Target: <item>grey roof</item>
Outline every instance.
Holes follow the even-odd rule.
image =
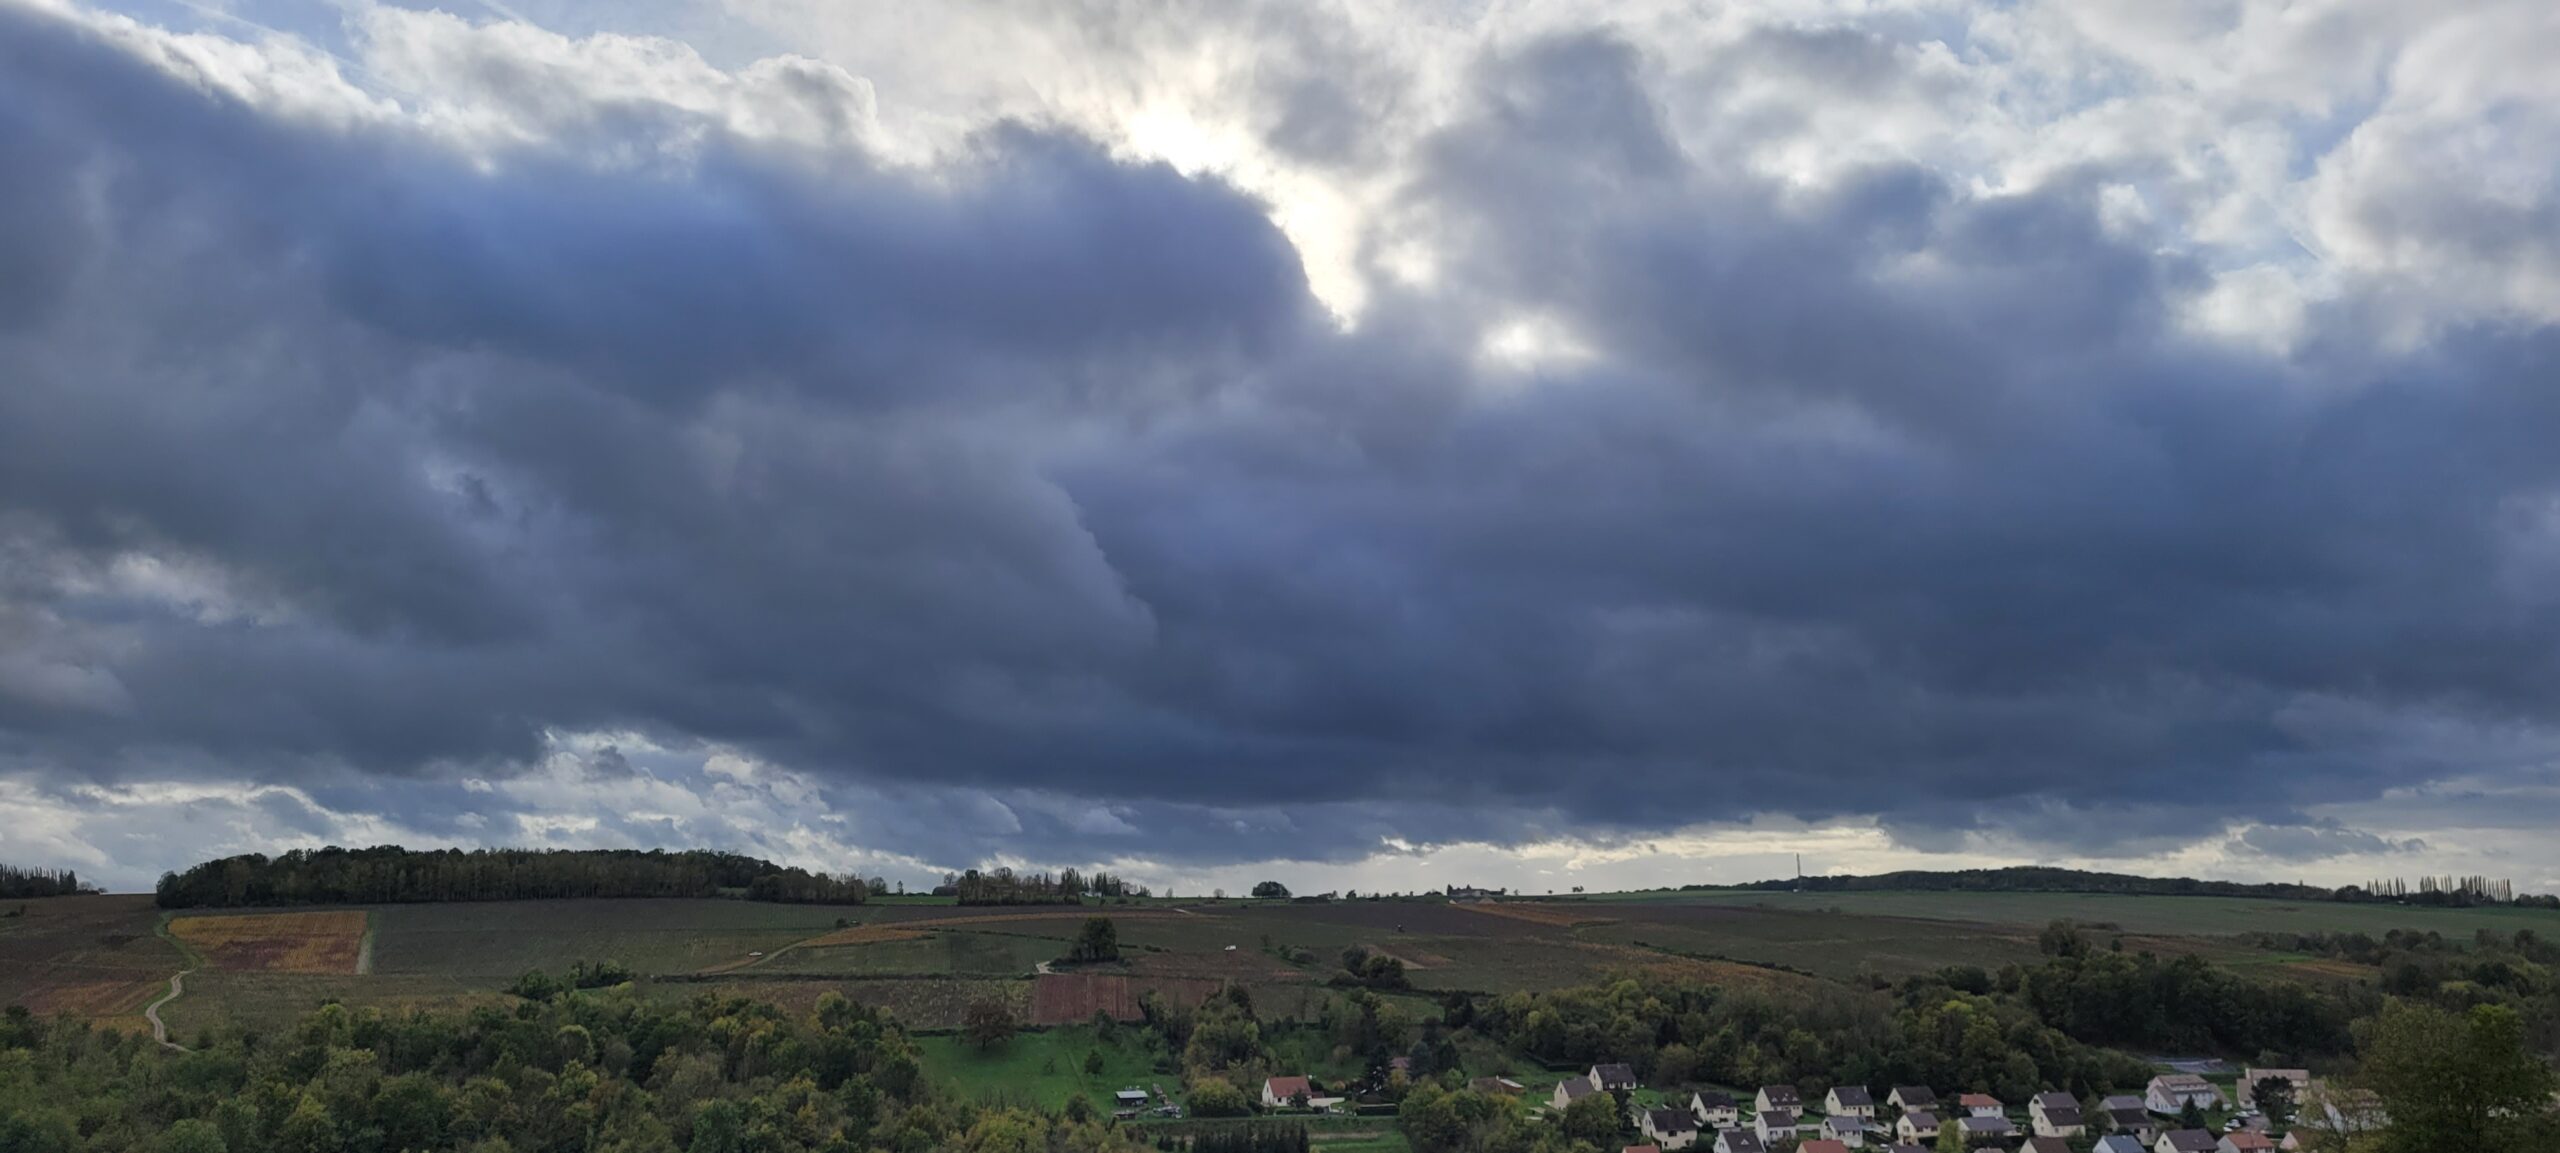
[[[1960,1127],[1970,1133],[1988,1133],[1993,1134],[2014,1132],[2015,1128],[2007,1118],[1968,1116],[1960,1119]]]
[[[1653,1127],[1656,1131],[1678,1132],[1695,1130],[1697,1126],[1695,1118],[1685,1109],[1667,1108],[1657,1108],[1648,1111]]]
[[[1896,1086],[1890,1095],[1897,1096],[1905,1102],[1926,1104],[1933,1103],[1938,1099],[1934,1090],[1926,1086]]]
[[[2100,1139],[2092,1153],[2147,1153],[2140,1142],[2131,1137],[2122,1135],[2113,1135]]]
[[[1851,1132],[1863,1134],[1864,1130],[1863,1123],[1856,1117],[1835,1115],[1824,1119],[1824,1128],[1831,1132]]]
[[[2219,1141],[2214,1134],[2205,1130],[2187,1129],[2171,1131],[2163,1136],[2171,1148],[2179,1153],[2211,1153],[2219,1148]]]
[[[2122,1109],[2143,1109],[2146,1103],[2141,1095],[2109,1095],[2101,1100],[2101,1108],[2109,1110]]]
[[[1598,1091],[1596,1086],[1586,1077],[1574,1077],[1559,1083],[1559,1087],[1564,1093],[1569,1102]]]
[[[1793,1086],[1763,1086],[1758,1092],[1774,1103],[1783,1103],[1792,1104],[1801,1102],[1798,1092]]]
[[[1850,1107],[1865,1106],[1872,1106],[1874,1102],[1869,1090],[1862,1086],[1843,1086],[1833,1088],[1830,1093],[1841,1105]]]
[[[2079,1126],[2085,1124],[2081,1112],[2076,1106],[2057,1106],[2045,1108],[2044,1113],[2048,1125],[2059,1127]]]
[[[1695,1103],[1708,1108],[1737,1108],[1736,1101],[1731,1094],[1722,1091],[1710,1090],[1699,1090],[1694,1093]]]
[[[2032,1099],[2031,1104],[2048,1110],[2056,1108],[2078,1108],[2078,1101],[2068,1093],[2055,1092],[2037,1093]]]
[[[1765,1126],[1778,1126],[1793,1127],[1797,1121],[1797,1115],[1788,1109],[1773,1109],[1760,1113],[1757,1119]]]
[[[1604,1063],[1593,1066],[1593,1072],[1604,1084],[1619,1082],[1633,1083],[1636,1079],[1631,1067],[1623,1063]]]
[[[1756,1135],[1748,1130],[1733,1129],[1720,1131],[1718,1141],[1725,1149],[1727,1153],[1765,1153],[1765,1148]]]

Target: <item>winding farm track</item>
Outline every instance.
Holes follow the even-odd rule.
[[[169,1040],[167,1026],[159,1014],[159,1010],[176,999],[184,992],[183,981],[188,971],[183,971],[170,977],[168,992],[144,1008],[143,1015],[152,1027],[154,1039],[168,1049],[181,1052],[189,1051],[185,1047]]]

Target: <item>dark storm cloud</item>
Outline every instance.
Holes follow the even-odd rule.
[[[2300,813],[2461,770],[2460,745],[2380,738],[2418,714],[2458,729],[2549,725],[2554,675],[2554,334],[2528,326],[2458,331],[2418,354],[2376,354],[2342,302],[2304,354],[2282,362],[2191,344],[2170,315],[2200,270],[2101,226],[2098,172],[1989,196],[1917,166],[1880,165],[1815,191],[1682,147],[1644,55],[1609,36],[1552,38],[1482,62],[1466,115],[1428,140],[1405,207],[1450,260],[1430,289],[1384,287],[1352,332],[1325,326],[1287,242],[1245,196],[1036,127],[995,127],[932,172],[741,138],[674,107],[624,106],[563,140],[471,157],[391,122],[325,126],[244,106],[49,17],[0,11],[0,590],[0,627],[25,666],[0,665],[0,751],[53,775],[225,774],[298,784],[325,810],[390,812],[423,831],[507,830],[504,795],[452,783],[533,766],[562,732],[633,731],[678,750],[732,746],[823,783],[867,846],[945,861],[998,851],[1192,860],[1356,856],[1382,843],[1609,835],[1768,813],[1877,816],[1906,845],[1950,848],[1977,828],[2080,849],[2158,849],[2250,822],[2248,848],[2291,860],[2381,845]],[[1556,318],[1598,355],[1525,374],[1477,356],[1482,326],[1515,314]],[[1326,138],[1369,98],[1307,89],[1277,131]],[[636,842],[731,836],[716,819],[645,812],[606,827]],[[1788,59],[1813,72],[1884,66],[1857,39],[1804,41]],[[673,774],[590,756],[572,786],[607,791]],[[313,827],[300,800],[268,798],[272,822]]]

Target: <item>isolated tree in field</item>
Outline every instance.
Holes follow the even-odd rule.
[[[1085,921],[1077,939],[1072,943],[1067,960],[1073,962],[1093,962],[1117,960],[1121,956],[1114,922],[1108,917],[1094,917]]]
[[[1098,1049],[1088,1052],[1082,1067],[1085,1074],[1090,1077],[1099,1077],[1105,1070],[1105,1061]]]
[[[2545,1134],[2552,1113],[2553,1071],[2528,1049],[2521,1017],[2505,1006],[2478,1006],[2461,1015],[2426,1006],[2395,1002],[2364,1029],[2362,1079],[2377,1096],[2389,1124],[2378,1145],[2379,1153],[2432,1153],[2437,1150],[2462,1150],[2466,1153],[2522,1153],[2549,1148]]]
[[[1284,899],[1290,896],[1290,890],[1278,881],[1262,881],[1252,887],[1251,896],[1255,898],[1272,899]]]
[[[981,1049],[989,1048],[1009,1040],[1017,1030],[1016,1020],[1003,1002],[990,998],[972,1001],[964,1010],[963,1036],[970,1044]]]

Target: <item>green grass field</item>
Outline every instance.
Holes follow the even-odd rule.
[[[1138,1029],[1115,1029],[1115,1040],[1104,1041],[1091,1026],[1074,1026],[1019,1034],[1000,1045],[982,1051],[956,1036],[931,1036],[918,1039],[928,1076],[971,1099],[1000,1103],[1027,1102],[1053,1109],[1064,1105],[1069,1097],[1082,1093],[1099,1109],[1110,1112],[1113,1093],[1121,1088],[1158,1088],[1178,1094],[1180,1076],[1154,1072],[1158,1052],[1144,1045]],[[1102,1072],[1088,1075],[1084,1067],[1089,1054],[1101,1054]]]

